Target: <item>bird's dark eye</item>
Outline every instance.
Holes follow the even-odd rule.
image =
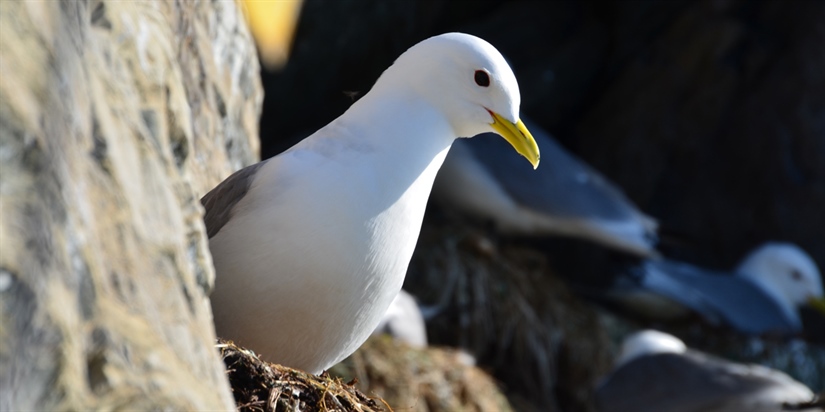
[[[801,273],[797,270],[792,270],[791,275],[792,279],[795,281],[800,281],[802,278],[803,277]]]
[[[482,70],[476,70],[474,76],[475,83],[480,86],[484,87],[488,87],[490,84],[490,80],[489,75],[486,71]]]

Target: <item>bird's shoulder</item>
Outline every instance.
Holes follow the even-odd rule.
[[[250,191],[257,187],[264,192],[258,192],[258,197],[271,198],[273,193],[279,198],[297,181],[311,180],[321,173],[329,175],[335,172],[328,169],[338,163],[331,160],[344,156],[353,146],[344,138],[335,139],[346,135],[335,123],[323,128],[276,156],[245,167],[233,173],[200,199],[205,211],[204,220],[209,238],[214,237],[231,220],[237,206],[244,198],[249,197]],[[325,172],[318,172],[323,168]]]

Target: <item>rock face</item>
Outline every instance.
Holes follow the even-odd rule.
[[[175,409],[198,410],[232,408],[233,403],[216,350],[207,294],[214,281],[198,198],[234,169],[253,162],[257,156],[257,122],[262,98],[255,51],[234,2],[130,2],[94,1],[78,2],[0,2],[0,296],[0,410]]]

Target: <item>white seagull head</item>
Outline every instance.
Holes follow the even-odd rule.
[[[780,304],[795,313],[797,307],[806,304],[810,304],[815,307],[822,306],[823,298],[823,288],[821,276],[817,266],[810,256],[797,246],[789,243],[771,242],[763,245],[756,249],[743,259],[737,269],[737,275],[752,281],[768,293],[779,298]]]
[[[375,84],[372,90],[392,89],[398,94],[398,84],[405,85],[406,90],[414,94],[410,98],[420,99],[437,108],[445,115],[457,137],[471,137],[482,133],[493,132],[502,136],[522,155],[528,159],[535,168],[539,162],[539,150],[532,136],[519,118],[520,92],[515,76],[505,59],[493,46],[478,37],[461,33],[448,33],[429,38],[413,46],[400,56],[391,67],[386,70]]]

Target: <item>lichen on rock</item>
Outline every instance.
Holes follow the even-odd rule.
[[[233,405],[222,368],[213,345],[214,334],[207,295],[214,278],[198,200],[200,194],[239,167],[257,160],[257,123],[262,97],[254,48],[234,2],[136,2],[90,1],[86,2],[0,2],[0,296],[0,409],[225,409]]]

